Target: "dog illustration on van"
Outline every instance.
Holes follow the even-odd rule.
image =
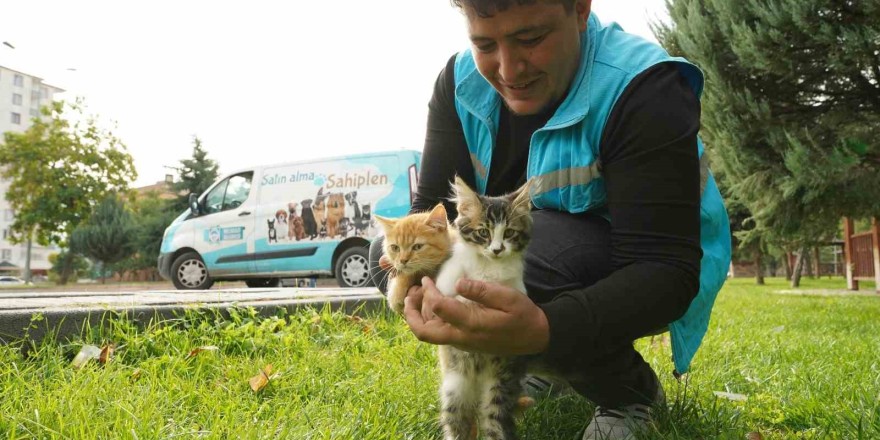
[[[158,262],[160,274],[173,282],[178,289],[207,289],[217,280],[244,280],[249,287],[278,287],[282,279],[320,276],[335,277],[341,287],[361,287],[370,284],[367,261],[369,244],[377,232],[372,222],[372,213],[393,218],[406,215],[410,209],[420,161],[420,153],[415,151],[384,152],[253,167],[225,175],[200,195],[191,195],[191,206],[166,228]]]

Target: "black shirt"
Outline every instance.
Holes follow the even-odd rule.
[[[698,291],[700,262],[699,169],[696,143],[700,116],[699,100],[673,63],[661,63],[644,71],[631,81],[614,106],[605,125],[600,144],[600,154],[607,195],[607,207],[611,218],[612,274],[591,286],[561,294],[541,305],[550,323],[551,339],[547,354],[557,358],[594,349],[599,338],[629,341],[664,327],[684,313]],[[472,187],[475,181],[471,159],[454,103],[454,55],[438,77],[429,107],[427,130],[418,187],[412,212],[424,211],[443,201],[452,220],[457,214],[454,205],[448,202],[450,182],[457,172]],[[521,116],[513,114],[503,106],[486,189],[487,195],[499,195],[512,191],[525,182],[527,158],[532,133],[543,126],[555,111],[555,107],[536,115]]]

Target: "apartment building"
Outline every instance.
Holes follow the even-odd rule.
[[[0,65],[0,136],[7,131],[22,132],[29,128],[33,117],[40,117],[40,107],[53,101],[54,95],[65,90],[45,83],[41,78],[5,67]],[[27,255],[27,244],[12,244],[9,240],[9,229],[15,219],[15,214],[5,197],[10,182],[0,179],[0,273],[22,275],[25,266]],[[48,260],[48,254],[59,251],[54,247],[42,247],[34,243],[31,252],[31,269],[33,274],[45,274],[51,266]]]

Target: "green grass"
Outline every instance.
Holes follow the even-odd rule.
[[[196,314],[139,328],[121,319],[108,329],[90,329],[71,342],[36,344],[25,357],[20,345],[0,346],[0,439],[39,438],[168,438],[419,439],[438,438],[435,349],[415,341],[399,318],[377,313],[358,320],[334,312],[308,310],[274,318],[259,318],[241,309],[226,321],[209,314]],[[672,378],[669,346],[659,339],[637,341],[638,348],[660,374],[671,403],[647,438],[713,439],[718,438],[743,439],[748,432],[759,431],[766,439],[880,439],[880,296],[781,295],[772,292],[788,288],[783,279],[768,279],[768,286],[756,287],[750,279],[735,279],[721,292],[706,339],[689,373],[681,383]],[[540,401],[521,421],[522,439],[573,439],[587,422],[592,406],[578,396],[567,396]],[[84,342],[99,345],[108,342],[117,344],[116,357],[104,367],[94,363],[75,371],[69,363]],[[281,374],[259,393],[251,391],[247,380],[269,363]],[[803,289],[843,288],[843,280],[804,280]],[[746,401],[732,401],[714,396],[713,390],[748,395]],[[221,349],[186,358],[193,348],[214,344]]]

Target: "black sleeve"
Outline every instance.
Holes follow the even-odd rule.
[[[611,275],[588,287],[563,293],[542,306],[550,325],[550,346],[545,354],[556,362],[571,364],[595,354],[598,340],[604,346],[624,344],[663,328],[683,315],[698,291],[700,261],[699,168],[696,136],[700,125],[700,107],[697,98],[673,64],[661,64],[643,72],[632,81],[616,103],[604,129],[600,150],[611,224]]]
[[[457,172],[469,185],[474,186],[473,169],[463,130],[454,103],[454,65],[456,56],[452,56],[436,81],[433,95],[429,103],[429,107],[426,136],[421,162],[417,189],[411,211],[418,212],[430,210],[439,202],[444,202],[449,218],[454,219],[457,214],[454,204],[449,202],[450,186]]]

